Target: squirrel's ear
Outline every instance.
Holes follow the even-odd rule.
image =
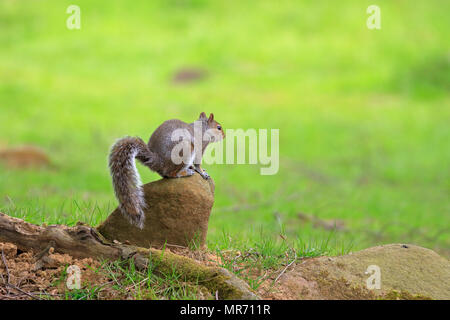
[[[212,112],[209,117],[208,121],[213,121],[214,120],[214,116]]]
[[[205,112],[201,112],[199,119],[206,119],[207,118]]]

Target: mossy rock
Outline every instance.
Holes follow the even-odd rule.
[[[283,287],[287,297],[297,299],[417,299],[450,299],[450,261],[431,250],[414,245],[394,244],[371,247],[361,251],[338,257],[322,257],[306,260],[298,265],[280,280],[279,286]],[[380,271],[380,289],[368,289],[367,280],[373,272],[366,273],[371,265],[378,266]],[[287,293],[285,288],[291,288]]]
[[[432,250],[414,245],[394,244],[380,246],[374,247],[351,254],[335,258],[328,266],[337,274],[341,274],[353,282],[359,284],[366,286],[366,282],[371,274],[366,274],[367,268],[371,265],[379,266],[381,275],[381,289],[374,291],[381,294],[387,294],[393,290],[414,296],[429,297],[435,299],[450,299],[450,262],[445,258],[440,256]]]
[[[143,185],[147,207],[145,211],[145,221],[143,230],[130,224],[128,220],[123,216],[118,208],[97,228],[100,234],[111,241],[116,240],[123,243],[129,243],[137,246],[146,247],[168,244],[188,247],[192,245],[200,247],[205,244],[210,213],[214,202],[214,181],[210,178],[206,180],[196,173],[192,176],[183,178],[163,179]]]

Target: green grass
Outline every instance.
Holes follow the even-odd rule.
[[[212,112],[224,128],[280,128],[280,171],[274,176],[259,176],[259,165],[215,165],[205,166],[216,183],[216,199],[210,221],[208,244],[210,249],[232,247],[244,252],[270,241],[269,248],[288,245],[305,254],[335,254],[390,242],[408,242],[448,252],[450,247],[450,169],[450,95],[449,20],[446,15],[450,8],[449,2],[435,0],[416,2],[380,0],[383,29],[374,31],[366,29],[366,8],[374,1],[342,1],[333,5],[328,1],[172,1],[84,1],[77,1],[82,13],[82,30],[70,30],[65,28],[66,8],[72,1],[0,1],[0,145],[34,144],[42,147],[51,157],[54,168],[38,170],[16,170],[0,167],[0,210],[34,223],[64,223],[72,225],[81,220],[95,225],[104,219],[116,205],[107,168],[107,155],[111,144],[123,135],[139,135],[145,140],[163,120],[174,118],[192,122],[201,111]],[[206,69],[210,76],[200,83],[172,85],[171,74],[185,66]],[[348,231],[329,231],[303,222],[297,217],[300,212],[324,220],[341,219]],[[157,175],[139,166],[144,183],[157,179]],[[264,256],[271,257],[271,249],[259,247]],[[224,233],[233,239],[230,245],[223,240]],[[256,263],[273,263],[265,258]]]
[[[138,271],[135,266],[132,260],[126,261],[118,261],[111,263],[106,263],[104,266],[108,276],[112,278],[114,282],[111,289],[118,292],[119,296],[128,296],[138,300],[147,299],[168,299],[172,300],[191,299],[198,299],[199,289],[193,284],[189,284],[177,270],[174,265],[172,272],[165,274],[155,274],[152,265],[144,272]]]
[[[143,271],[137,270],[133,260],[118,260],[113,262],[105,261],[97,268],[91,268],[94,272],[99,274],[102,278],[92,282],[86,281],[81,282],[79,289],[68,289],[60,283],[66,284],[67,278],[67,272],[64,270],[59,277],[52,282],[52,286],[62,288],[63,294],[57,294],[52,296],[40,295],[39,297],[43,299],[56,299],[56,298],[68,300],[129,299],[141,300],[145,299],[158,300],[175,300],[198,299],[213,298],[206,294],[206,288],[204,289],[197,283],[190,283],[185,280],[182,274],[177,271],[175,265],[172,271],[166,274],[158,273],[154,272],[155,266],[149,265],[147,270]]]

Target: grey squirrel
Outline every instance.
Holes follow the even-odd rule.
[[[168,120],[161,124],[152,134],[147,145],[140,137],[125,137],[120,139],[112,146],[109,157],[109,166],[115,194],[119,202],[119,208],[123,215],[134,225],[143,229],[145,216],[144,211],[146,205],[138,171],[135,164],[135,158],[151,170],[156,172],[164,178],[176,178],[190,176],[197,172],[206,180],[210,176],[200,167],[201,157],[209,143],[226,138],[223,129],[219,123],[214,120],[214,115],[210,114],[209,119],[203,111],[197,121],[189,124],[177,119]],[[189,145],[190,154],[181,154],[184,160],[178,164],[173,161],[173,150],[181,143],[172,137],[178,132],[183,132],[190,139],[183,141]],[[201,136],[195,135],[196,125],[201,125]],[[201,155],[195,153],[195,144],[201,145]],[[196,142],[197,138],[202,140]]]

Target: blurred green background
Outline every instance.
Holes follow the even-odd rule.
[[[0,146],[4,148],[23,145],[39,145],[50,157],[53,165],[49,168],[12,169],[0,164],[0,210],[35,223],[76,223],[78,219],[95,225],[103,220],[117,204],[113,194],[107,166],[108,148],[118,137],[136,134],[146,140],[163,120],[177,118],[191,123],[201,111],[212,112],[224,128],[280,129],[280,171],[274,176],[261,176],[256,165],[210,165],[205,167],[216,183],[216,200],[210,220],[209,246],[225,246],[234,242],[258,242],[262,235],[280,242],[280,233],[286,239],[314,245],[327,239],[330,253],[345,248],[357,249],[389,242],[416,243],[450,255],[450,19],[450,2],[442,0],[412,1],[217,1],[195,0],[135,1],[32,1],[0,0]],[[81,7],[81,30],[66,29],[67,8],[71,3]],[[381,30],[369,30],[366,25],[368,5],[381,7]],[[205,75],[195,81],[174,82],[174,75],[187,68]],[[143,182],[155,181],[158,176],[139,166]]]

